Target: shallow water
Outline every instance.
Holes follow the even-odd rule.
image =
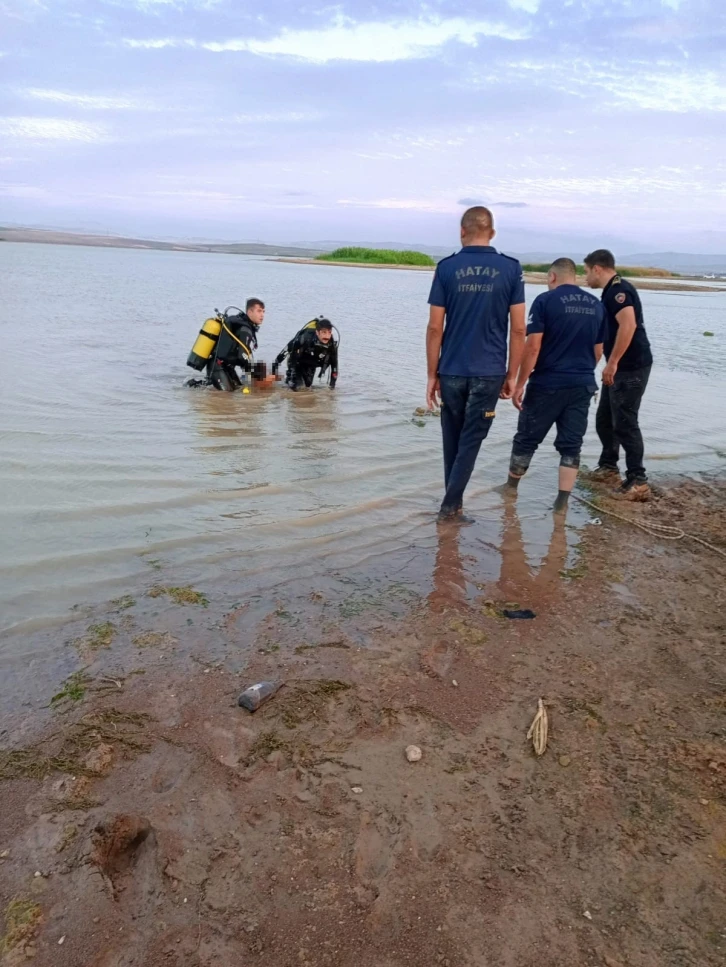
[[[371,568],[424,587],[435,577],[437,544],[434,517],[443,485],[438,421],[413,421],[413,410],[424,401],[428,273],[285,264],[251,257],[3,243],[0,249],[4,299],[0,307],[2,408],[0,418],[2,444],[0,530],[0,656],[20,648],[18,633],[62,621],[73,604],[100,602],[148,584],[161,569],[166,581],[273,591],[293,579],[315,582],[328,573]],[[721,388],[721,351],[726,334],[726,293],[642,292],[656,363],[641,414],[651,472],[704,472],[723,467],[726,456],[726,395]],[[323,312],[342,330],[341,378],[334,394],[324,386],[294,396],[279,385],[269,392],[244,397],[183,388],[192,372],[183,365],[200,324],[216,305],[240,304],[254,294],[268,303],[258,356],[269,361],[305,321]],[[490,581],[500,575],[502,534],[509,526],[494,488],[504,479],[517,412],[503,402],[468,491],[467,506],[479,522],[462,533],[459,551],[475,560],[474,575]],[[547,554],[553,533],[549,504],[556,485],[557,456],[548,440],[519,490],[517,542],[533,575]],[[599,453],[592,419],[583,459],[594,464]],[[571,509],[569,524],[582,525],[590,516],[579,505]],[[527,286],[528,301],[542,288]]]

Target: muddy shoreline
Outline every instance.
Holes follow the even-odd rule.
[[[574,562],[568,554],[566,525],[556,526],[542,567],[530,568],[514,503],[505,506],[501,565],[494,580],[479,578],[456,529],[439,529],[430,591],[424,597],[397,583],[333,599],[326,585],[271,602],[252,599],[241,589],[208,601],[204,590],[150,582],[148,592],[80,615],[49,676],[31,668],[0,718],[0,905],[4,922],[1,964],[76,967],[214,967],[243,962],[277,965],[507,967],[721,965],[726,951],[726,560],[693,541],[664,541],[604,515],[583,530]],[[640,521],[670,524],[726,548],[726,481],[666,484],[654,504],[623,508],[594,493],[596,500]],[[265,678],[284,679],[286,686],[254,715],[235,705],[243,686]],[[537,759],[525,735],[541,696],[549,712],[550,736],[546,754]],[[536,611],[535,620],[506,620],[502,610],[515,605]],[[421,762],[408,763],[403,752],[410,743],[422,748]]]

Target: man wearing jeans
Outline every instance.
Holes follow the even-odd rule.
[[[495,233],[492,214],[487,208],[478,206],[466,210],[461,221],[462,250],[438,263],[429,297],[430,313],[427,335],[427,405],[433,409],[440,396],[446,490],[439,514],[439,520],[462,519],[463,494],[471,475],[482,443],[488,434],[499,398],[511,398],[524,347],[525,337],[524,285],[521,265],[517,260],[498,253],[491,243]],[[509,363],[507,367],[507,340],[509,332]]]
[[[559,487],[555,511],[565,510],[578,473],[581,449],[587,426],[590,403],[596,391],[595,368],[602,355],[606,331],[605,317],[601,301],[576,285],[576,265],[570,258],[559,258],[551,266],[548,273],[548,291],[537,296],[530,309],[525,350],[512,400],[521,413],[513,443],[508,480],[510,487],[516,488],[529,467],[533,455],[555,423],[558,431],[553,445],[560,454]]]
[[[608,250],[600,249],[593,252],[584,258],[586,282],[591,289],[602,289],[602,302],[606,313],[608,328],[604,351],[607,363],[602,376],[602,392],[596,418],[596,429],[603,447],[598,467],[592,474],[593,478],[620,484],[614,495],[623,500],[648,501],[650,491],[644,466],[644,444],[639,425],[639,409],[648,381],[653,360],[650,344],[644,325],[641,301],[635,287],[616,273],[614,256]],[[618,464],[621,445],[625,451],[626,465],[626,480],[621,480]]]

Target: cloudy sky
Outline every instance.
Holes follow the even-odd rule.
[[[461,207],[481,201],[494,207],[503,243],[519,251],[603,242],[634,250],[726,251],[726,3],[720,0],[520,0],[345,2],[261,0],[0,0],[0,221],[153,235],[291,241],[330,239],[453,243]]]

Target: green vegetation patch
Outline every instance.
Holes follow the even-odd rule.
[[[130,595],[125,595],[111,601],[111,605],[115,611],[119,611],[126,610],[134,606],[136,600]]]
[[[199,605],[206,608],[209,603],[207,596],[203,593],[194,589],[190,586],[172,587],[174,586],[160,586],[158,585],[151,588],[148,593],[150,597],[155,598],[163,596],[167,596],[177,604],[188,604]]]
[[[29,940],[33,935],[41,917],[41,907],[29,898],[20,896],[12,899],[5,910],[5,933],[0,943],[0,952],[4,953],[8,952]]]
[[[91,678],[83,671],[77,671],[70,676],[63,684],[61,690],[52,697],[50,704],[54,706],[64,702],[80,702],[85,696],[88,688],[91,682]]]
[[[92,651],[97,651],[103,648],[109,648],[116,633],[116,626],[112,623],[108,621],[99,624],[95,624],[88,627],[86,635],[82,638],[77,640],[76,644]]]
[[[434,267],[436,263],[432,257],[424,253],[411,250],[403,250],[375,249],[360,247],[341,247],[332,252],[316,256],[317,260],[326,261],[336,261],[358,263],[423,266]]]

